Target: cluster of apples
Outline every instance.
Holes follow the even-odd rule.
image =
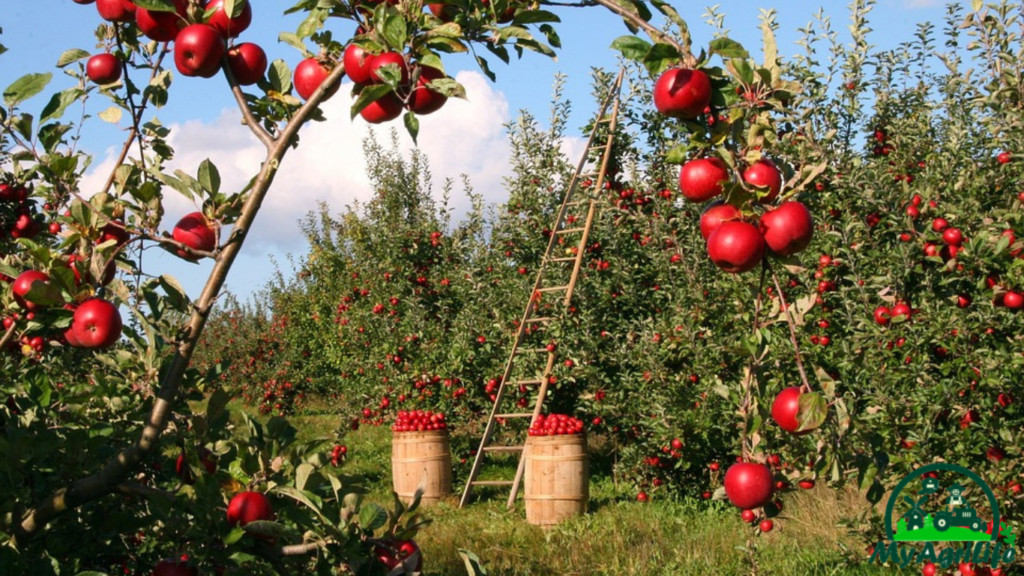
[[[701,216],[700,227],[710,259],[721,269],[730,273],[742,273],[759,266],[767,250],[776,256],[787,257],[806,249],[812,239],[814,226],[811,214],[801,202],[786,201],[762,214],[756,224],[745,215],[741,204],[719,201],[709,206]],[[705,71],[674,68],[663,73],[656,82],[653,95],[656,108],[665,116],[693,120],[704,114],[711,118],[711,83]],[[681,167],[679,179],[680,192],[689,202],[708,202],[725,193],[724,184],[731,180],[729,168],[723,160],[717,157],[691,159]],[[743,168],[742,179],[746,185],[763,192],[758,201],[762,205],[771,203],[779,197],[783,184],[782,173],[771,159],[762,157]]]
[[[540,414],[533,422],[528,431],[529,436],[579,435],[584,433],[584,425],[583,421],[574,417],[564,414],[548,414],[547,416]]]
[[[8,220],[4,213],[0,213],[0,238],[9,234],[12,239],[25,238],[31,239],[41,232],[42,226],[33,216],[31,203],[29,200],[30,192],[23,186],[0,183],[0,203],[8,204],[13,206],[13,210],[8,212],[5,208],[4,212],[10,214],[12,220]]]
[[[208,3],[191,3],[187,0],[173,0],[176,10],[172,12],[155,11],[136,6],[132,0],[73,0],[79,4],[95,3],[98,14],[105,20],[116,23],[134,23],[142,34],[151,40],[174,43],[174,63],[182,75],[209,78],[220,72],[222,60],[226,52],[231,70],[239,85],[252,85],[262,78],[267,68],[267,58],[263,49],[255,43],[242,43],[228,47],[226,42],[236,37],[249,27],[253,18],[251,4],[245,0],[237,16],[226,13],[224,0],[213,0]],[[91,56],[86,66],[86,72],[91,81],[101,85],[112,84],[120,79],[122,71],[121,61],[112,53],[102,53]]]
[[[344,52],[343,59],[346,74],[358,85],[382,84],[384,81],[379,72],[382,67],[390,65],[396,66],[400,74],[399,88],[402,94],[392,92],[371,103],[359,113],[367,122],[377,124],[396,119],[401,115],[403,108],[420,115],[430,114],[442,108],[447,101],[447,97],[429,86],[432,82],[446,77],[441,70],[432,67],[410,62],[408,56],[396,51],[388,51],[377,54],[370,53],[356,43],[350,43]]]
[[[430,411],[417,410],[413,411],[403,411],[398,412],[396,420],[391,429],[395,432],[417,432],[439,430],[447,430],[447,425],[444,413],[434,413]]]
[[[69,346],[90,349],[102,349],[113,345],[120,337],[123,325],[119,310],[113,303],[102,298],[94,297],[86,300],[78,305],[66,304],[64,308],[74,311],[71,326],[65,330],[63,335]],[[28,270],[19,275],[12,284],[12,290],[15,301],[19,307],[27,312],[32,313],[45,307],[41,301],[34,300],[30,293],[35,288],[37,292],[48,288],[50,278],[46,273],[36,270]]]

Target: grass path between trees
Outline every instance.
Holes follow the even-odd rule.
[[[757,536],[728,504],[654,498],[645,504],[632,501],[633,487],[615,484],[606,470],[592,470],[590,513],[546,532],[526,523],[521,499],[513,511],[505,510],[505,493],[482,494],[468,508],[458,509],[456,498],[425,511],[434,522],[416,537],[425,557],[425,576],[454,576],[467,573],[457,550],[468,549],[478,555],[490,576],[575,576],[736,575],[749,574],[781,576],[919,574],[920,566],[904,569],[850,562],[841,547],[864,548],[838,522],[867,504],[858,494],[838,494],[824,487],[788,494],[784,500],[785,508],[771,533]],[[348,453],[345,472],[364,476],[371,491],[365,501],[391,505],[390,449],[391,431],[386,427],[364,427],[345,436]],[[291,419],[304,438],[328,436],[341,424],[336,415],[303,415]],[[483,478],[512,478],[514,461],[484,469]]]

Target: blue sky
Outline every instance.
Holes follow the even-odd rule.
[[[450,104],[432,117],[423,118],[420,144],[431,160],[437,190],[442,179],[466,173],[490,202],[501,202],[505,196],[499,184],[508,167],[504,161],[505,144],[501,124],[514,117],[517,110],[527,109],[540,118],[546,117],[554,74],[567,74],[566,96],[575,103],[569,125],[574,131],[585,122],[596,106],[589,99],[589,72],[592,66],[616,67],[616,53],[607,47],[617,37],[627,32],[621,21],[602,8],[579,9],[558,8],[563,21],[558,28],[563,46],[555,62],[530,52],[509,67],[489,57],[499,80],[493,85],[481,77],[474,62],[468,57],[449,57],[444,60],[449,73],[468,86],[469,102]],[[302,254],[304,243],[294,222],[323,199],[336,210],[355,199],[371,194],[361,161],[360,142],[367,132],[365,124],[349,121],[344,109],[349,103],[347,85],[327,106],[328,123],[311,127],[300,148],[289,156],[256,226],[261,229],[250,239],[228,281],[229,290],[244,296],[267,281],[273,271],[269,259],[285,262],[288,253]],[[209,157],[221,168],[226,186],[241,186],[258,167],[260,155],[254,140],[238,124],[238,114],[222,79],[175,78],[170,104],[156,113],[160,120],[174,129],[173,143],[179,151],[174,165],[194,174],[200,160]],[[27,72],[55,71],[52,89],[67,87],[72,83],[53,67],[60,54],[69,47],[95,51],[94,29],[101,22],[93,5],[80,6],[69,0],[38,0],[34,2],[6,2],[0,22],[2,43],[10,50],[0,58],[0,86],[4,87]],[[760,47],[759,8],[775,7],[778,13],[780,52],[784,57],[797,52],[797,29],[808,23],[822,6],[843,39],[847,38],[848,10],[844,2],[809,2],[794,0],[772,3],[736,0],[721,5],[730,35],[753,52]],[[871,16],[872,42],[885,49],[911,39],[918,22],[931,21],[941,28],[944,4],[931,0],[880,0]],[[254,0],[255,22],[240,40],[261,43],[271,59],[281,58],[293,65],[301,59],[297,50],[276,41],[279,31],[293,31],[300,19],[280,15],[292,1]],[[97,184],[126,128],[94,120],[82,144],[95,157],[93,170],[83,183],[83,194]],[[147,257],[147,265],[160,266],[181,279],[190,293],[197,296],[210,264],[189,265],[169,256]],[[702,18],[705,9],[682,9],[687,3],[675,3],[688,22],[697,48],[708,43],[714,30]],[[168,227],[180,216],[195,208],[178,199],[167,201]],[[89,106],[93,115],[110,105],[98,98]],[[353,27],[347,23],[332,26],[340,37]],[[41,97],[27,106],[38,110],[46,101]],[[573,141],[568,141],[565,150],[574,152]]]

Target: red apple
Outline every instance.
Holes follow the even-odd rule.
[[[174,41],[179,31],[187,25],[187,12],[188,4],[187,0],[173,0],[176,8],[176,12],[165,12],[153,11],[143,8],[137,8],[135,15],[135,21],[141,32],[150,39],[160,42],[167,42]]]
[[[739,220],[742,216],[741,210],[730,204],[721,202],[715,202],[705,209],[700,218],[700,229],[702,237],[707,240],[710,236],[723,222],[728,221]]]
[[[936,232],[941,232],[948,228],[949,224],[947,220],[943,218],[939,217],[934,219],[932,225],[932,229]]]
[[[1006,452],[1001,447],[993,446],[988,448],[986,452],[986,457],[991,461],[997,463],[1002,460],[1006,457]]]
[[[756,515],[753,511],[748,509],[749,510],[743,510],[741,514],[741,519],[746,523],[752,523],[756,520]]]
[[[120,79],[122,71],[121,64],[117,57],[109,53],[102,53],[91,56],[86,65],[86,76],[93,82],[99,85],[106,85],[114,83]]]
[[[813,236],[814,225],[812,217],[807,208],[802,203],[794,201],[783,202],[779,207],[764,214],[761,218],[761,228],[767,248],[779,256],[790,256],[800,252],[808,246]]]
[[[425,66],[420,66],[420,74],[415,87],[412,91],[407,104],[408,109],[417,114],[423,115],[432,113],[440,109],[447,102],[447,97],[440,93],[429,88],[429,82],[446,77],[444,73],[437,69]]]
[[[997,157],[997,161],[1002,164],[1007,164],[1012,160],[1012,156],[1010,152],[1005,151],[1000,153]]]
[[[12,289],[15,301],[22,308],[29,311],[39,309],[39,305],[26,299],[26,296],[31,289],[34,283],[41,282],[48,285],[50,279],[47,274],[34,270],[30,270],[22,273],[13,282]]]
[[[422,554],[417,544],[412,540],[386,541],[388,547],[397,549],[397,554],[382,546],[375,547],[375,553],[377,560],[389,570],[393,570],[403,563],[402,562],[414,554],[419,553],[419,555],[414,562],[414,566],[410,566],[408,572],[422,572]]]
[[[360,113],[364,120],[372,124],[378,124],[390,121],[399,117],[402,112],[402,101],[393,93],[389,93],[366,106]]]
[[[159,562],[152,571],[151,576],[198,576],[198,569],[188,566],[187,562],[181,562],[170,559],[166,559]]]
[[[184,452],[178,456],[175,465],[175,471],[180,480],[186,484],[194,484],[195,479],[189,466],[186,454]],[[216,470],[216,462],[212,459],[212,455],[210,451],[204,447],[200,447],[198,451],[200,462],[203,466],[208,474],[214,474]]]
[[[742,509],[754,509],[762,506],[770,501],[773,493],[773,483],[771,471],[765,466],[760,464],[747,462],[742,462],[731,465],[724,476],[724,485],[727,497],[732,504]]]
[[[654,103],[658,111],[667,116],[692,119],[703,113],[710,103],[711,97],[711,83],[706,73],[700,70],[694,70],[675,68],[664,72],[656,81],[653,93]]]
[[[761,532],[765,533],[769,532],[773,529],[774,525],[773,521],[769,519],[766,519],[761,522],[759,527]]]
[[[123,221],[119,220],[114,220],[109,222],[100,229],[100,235],[96,243],[101,244],[113,240],[117,246],[122,246],[130,240],[131,236],[126,229]]]
[[[84,5],[91,4],[95,2],[97,0],[71,0],[77,4]]]
[[[192,24],[181,30],[177,36],[174,48],[174,61],[179,72],[185,76],[197,76],[207,78],[211,77],[219,71],[222,57],[225,51],[224,41],[218,31],[211,26],[204,24]]]
[[[384,66],[391,64],[398,66],[401,74],[400,84],[404,86],[408,84],[409,80],[409,69],[406,61],[402,54],[393,51],[389,51],[373,57],[368,66],[370,74],[370,83],[377,84],[383,83],[383,79],[378,75],[378,70]]]
[[[74,314],[72,322],[72,329],[74,338],[81,347],[91,349],[100,349],[109,347],[118,341],[121,335],[123,325],[120,313],[117,307],[110,302],[101,298],[90,298],[78,306]]]
[[[745,182],[750,185],[760,188],[768,188],[768,195],[761,199],[762,202],[768,202],[774,200],[779,195],[782,185],[782,174],[771,159],[763,158],[746,168],[742,175]]]
[[[797,483],[801,489],[809,490],[815,487],[815,481],[811,480],[802,480]]]
[[[296,67],[294,74],[294,84],[297,92],[302,99],[308,100],[330,74],[333,68],[328,66],[323,62],[316,58],[311,57],[303,60]],[[338,82],[326,89],[326,93],[325,100],[335,94],[340,87],[340,77]]]
[[[799,399],[802,393],[800,386],[794,386],[782,390],[776,397],[773,402],[771,410],[771,416],[778,426],[787,432],[798,435],[802,435],[810,432],[809,430],[805,431],[800,431],[800,423],[798,418],[799,410]]]
[[[910,318],[913,312],[910,306],[903,302],[899,302],[894,306],[892,307],[891,314],[893,318],[902,316],[906,319]]]
[[[963,239],[961,231],[957,228],[946,228],[943,233],[943,241],[950,246],[960,246]]]
[[[228,61],[232,73],[239,85],[246,86],[256,84],[264,75],[267,69],[268,63],[266,53],[259,45],[252,43],[241,43],[229,49],[227,53]]]
[[[273,520],[275,516],[270,501],[264,494],[256,492],[240,492],[230,500],[227,510],[227,520],[230,526],[244,526],[254,521],[267,520]]]
[[[134,19],[136,8],[135,4],[129,0],[96,0],[96,7],[101,18],[111,22],[132,22]]]
[[[679,181],[681,194],[690,202],[701,202],[709,200],[723,192],[722,182],[729,179],[728,168],[722,160],[716,157],[691,160],[684,164],[680,171]]]
[[[224,0],[213,0],[205,7],[206,11],[216,10],[210,17],[207,23],[215,29],[224,38],[235,38],[250,26],[252,19],[252,8],[249,0],[244,0],[244,6],[239,16],[232,18],[228,15],[224,9]]]
[[[938,570],[937,565],[931,562],[925,562],[922,566],[922,576],[935,576]]]
[[[723,222],[709,237],[707,241],[707,251],[712,261],[721,269],[730,273],[742,273],[753,269],[762,261],[765,251],[765,244],[764,239],[756,227],[749,223],[738,221]]]
[[[1003,297],[1003,303],[1008,309],[1016,310],[1024,308],[1024,295],[1013,291],[1007,291]]]
[[[215,225],[208,221],[201,212],[193,212],[183,217],[175,226],[172,233],[174,240],[183,244],[194,250],[210,252],[216,248],[216,230]],[[188,259],[192,257],[183,250],[179,250],[178,256]]]
[[[374,56],[366,51],[359,45],[352,43],[346,48],[343,58],[343,63],[345,67],[345,72],[356,84],[368,84],[372,82],[372,78],[370,66]]]

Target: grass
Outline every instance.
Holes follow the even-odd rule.
[[[865,544],[849,535],[837,522],[862,510],[867,502],[857,493],[838,493],[822,487],[786,495],[784,512],[775,520],[775,530],[759,536],[741,520],[736,510],[727,504],[663,499],[644,504],[633,501],[631,486],[616,485],[607,469],[592,466],[590,513],[546,531],[527,523],[521,497],[512,511],[505,508],[506,491],[480,491],[468,507],[459,510],[456,496],[425,511],[434,522],[416,537],[425,557],[425,576],[453,576],[467,573],[458,549],[473,551],[491,576],[641,576],[726,574],[789,575],[799,576],[919,574],[918,565],[903,570],[851,561],[843,549],[862,550]],[[364,427],[346,436],[349,453],[344,472],[365,476],[371,492],[364,500],[391,507],[390,450],[391,431],[385,427]],[[343,424],[336,415],[321,414],[296,416],[291,421],[300,431],[300,440],[330,435]],[[515,459],[485,467],[481,478],[512,478]]]

